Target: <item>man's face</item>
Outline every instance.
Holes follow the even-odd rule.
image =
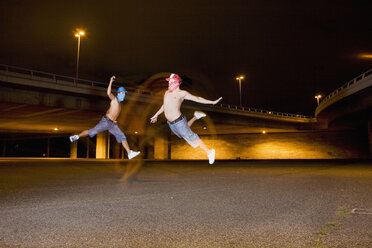
[[[180,86],[180,81],[176,79],[170,79],[169,82],[168,90],[171,92],[172,92]]]
[[[125,96],[125,92],[123,91],[124,92],[120,92],[117,94],[117,98],[119,102],[122,102],[124,100]]]
[[[174,78],[170,78],[169,82],[169,86],[170,85],[177,82],[177,81],[179,81]]]
[[[169,92],[172,92],[180,86],[181,82],[181,78],[176,74],[172,73],[169,78],[166,78],[166,80],[167,80],[169,84],[168,88]]]

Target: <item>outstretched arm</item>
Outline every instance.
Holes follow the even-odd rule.
[[[218,103],[222,98],[223,97],[218,98],[218,99],[213,101],[205,99],[201,97],[195,96],[186,91],[186,94],[184,99],[200,103],[205,104],[212,104],[214,105]]]
[[[116,77],[114,76],[113,75],[110,79],[110,81],[109,85],[107,89],[107,94],[111,101],[112,100],[116,97],[112,94],[111,90],[113,81],[114,81]]]
[[[157,121],[157,117],[162,113],[164,112],[164,106],[163,104],[154,116],[150,118],[150,122],[153,123],[155,123]]]

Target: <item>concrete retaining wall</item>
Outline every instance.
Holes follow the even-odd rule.
[[[317,159],[341,159],[370,158],[368,135],[362,131],[310,131],[312,132],[288,133],[247,134],[231,135],[205,136],[200,136],[201,138],[208,147],[216,149],[216,159]],[[194,149],[183,140],[172,135],[171,142],[171,159],[207,159],[206,155],[202,149],[198,148]]]

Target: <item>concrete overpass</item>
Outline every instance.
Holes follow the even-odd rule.
[[[106,92],[107,83],[97,82],[79,79],[78,81],[74,78],[2,65],[0,72],[1,102],[3,106],[1,115],[3,118],[0,130],[30,131],[49,132],[59,125],[60,132],[75,132],[83,127],[91,127],[107,108],[108,104]],[[242,132],[240,124],[248,128],[243,132],[259,132],[263,128],[267,128],[271,131],[291,131],[310,128],[317,121],[309,116],[283,113],[224,104],[213,106],[203,105],[186,102],[185,109],[199,109],[212,113],[228,125],[216,124],[216,133],[229,133]],[[129,87],[124,109],[131,109],[123,112],[124,116],[129,116],[131,120],[144,119],[142,114],[139,119],[137,114],[146,111],[149,117],[161,105],[163,92],[155,93],[149,90],[150,84],[145,82],[145,86],[133,88]],[[13,121],[8,121],[9,112],[11,112]],[[83,122],[79,121],[83,115],[88,115]],[[14,121],[14,117],[24,118],[20,121]],[[156,80],[158,74],[152,77],[149,81]],[[22,112],[33,112],[24,116]],[[90,122],[96,112],[98,115]],[[40,121],[48,125],[40,125]],[[142,133],[143,129],[135,130]],[[251,127],[256,122],[256,128]],[[37,126],[32,122],[36,120]],[[164,86],[166,84],[163,76]],[[238,122],[236,116],[240,117]],[[130,132],[135,131],[130,128]],[[47,118],[51,121],[46,122]]]
[[[372,121],[372,69],[364,73],[347,82],[326,96],[320,103],[316,109],[315,116],[319,122],[323,122],[328,127],[354,127],[360,125],[365,125]]]
[[[57,136],[66,136],[91,127],[101,118],[109,104],[106,94],[107,83],[97,82],[74,78],[16,67],[1,65],[0,74],[0,130],[5,138],[9,133],[16,134],[23,133],[22,137],[28,136],[33,137],[33,133]],[[185,102],[183,112],[189,117],[196,108],[207,112],[208,117],[195,123],[192,128],[199,134],[207,136],[249,134],[260,134],[264,131],[273,134],[313,132],[324,129],[324,121],[318,121],[314,117],[296,114],[292,114],[221,104],[214,106],[195,104],[191,102]],[[119,120],[125,133],[130,136],[150,136],[154,141],[149,145],[154,147],[154,158],[170,158],[170,145],[172,138],[166,125],[164,118],[159,120],[160,124],[150,125],[148,119],[160,107],[162,99],[162,92],[154,92],[151,88],[153,82],[163,80],[165,85],[164,77],[161,73],[153,76],[140,86],[136,87],[125,87],[129,91]],[[109,158],[108,134],[102,134],[97,137],[96,148],[96,157]],[[71,156],[76,156],[76,148],[72,147]],[[13,134],[12,138],[18,136]],[[89,141],[87,146],[89,150]]]

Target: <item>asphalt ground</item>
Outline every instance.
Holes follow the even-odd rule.
[[[118,160],[22,159],[0,159],[0,247],[271,247],[372,247],[372,170],[371,161],[218,161],[212,166],[206,161],[170,161]]]

